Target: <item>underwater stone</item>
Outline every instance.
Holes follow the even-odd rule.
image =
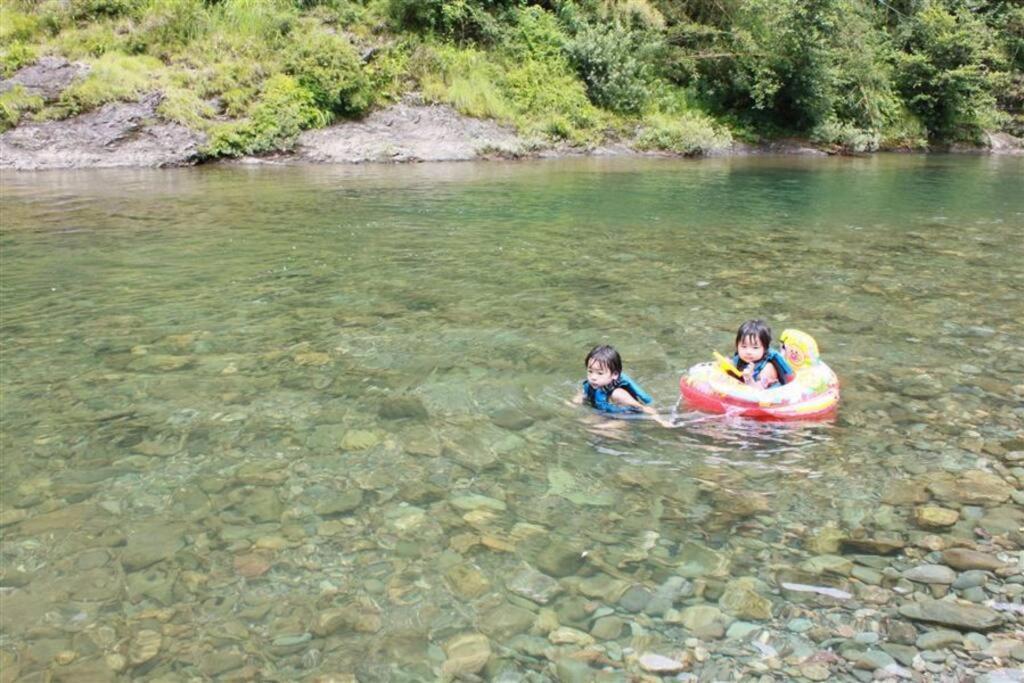
[[[420,398],[413,396],[399,396],[385,398],[378,410],[379,417],[388,420],[399,420],[403,419],[416,420],[426,420],[430,417],[427,409]]]
[[[936,506],[920,506],[915,508],[914,515],[915,522],[922,528],[931,529],[948,527],[954,524],[958,521],[960,516],[958,511]]]
[[[903,571],[902,577],[919,583],[934,584],[942,584],[947,585],[952,583],[956,578],[955,572],[948,567],[943,565],[925,564]]]
[[[445,677],[457,677],[469,674],[475,674],[482,670],[491,656],[490,642],[485,635],[478,633],[468,633],[455,636],[447,641],[444,645],[444,650],[447,658],[442,667],[442,672]]]
[[[506,585],[511,592],[524,597],[540,605],[545,605],[563,590],[560,584],[554,579],[530,567],[525,567],[509,580]]]
[[[580,550],[560,539],[554,539],[539,552],[535,559],[534,564],[545,574],[558,578],[569,576],[575,573],[582,565],[584,561]]]
[[[929,601],[903,605],[899,607],[899,614],[916,621],[923,621],[936,623],[966,630],[973,630],[984,631],[996,627],[1002,622],[1002,618],[995,610],[979,605],[964,605],[945,601],[933,600]]]
[[[994,570],[1003,567],[1006,563],[992,555],[965,548],[953,548],[943,551],[942,556],[943,562],[954,569],[962,571],[975,569],[980,570]]]

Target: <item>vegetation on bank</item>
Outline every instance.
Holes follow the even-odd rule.
[[[6,76],[50,53],[90,63],[92,69],[51,104],[17,86],[0,95],[0,130],[26,119],[58,119],[154,91],[163,93],[159,114],[208,134],[207,156],[230,156],[288,148],[300,131],[360,116],[413,90],[472,116],[493,118],[537,138],[589,145],[628,136],[642,147],[697,154],[728,145],[732,140],[797,135],[848,150],[925,146],[936,142],[977,141],[985,130],[1024,131],[1024,5],[1009,0],[0,0],[0,75]]]

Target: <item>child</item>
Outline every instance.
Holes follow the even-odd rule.
[[[589,352],[584,360],[588,378],[583,381],[581,389],[573,401],[577,404],[585,403],[601,411],[611,413],[631,413],[642,412],[652,416],[661,424],[666,424],[651,405],[653,399],[623,372],[621,356],[612,346],[598,345]]]
[[[736,346],[736,353],[733,357],[733,362],[743,375],[742,381],[747,385],[768,388],[790,382],[795,378],[795,374],[786,359],[777,351],[770,349],[771,331],[767,324],[760,320],[751,320],[742,324],[737,331],[735,342]]]

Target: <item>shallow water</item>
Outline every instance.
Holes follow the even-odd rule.
[[[0,287],[2,374],[3,649],[23,674],[68,668],[56,654],[74,652],[72,667],[99,661],[123,678],[258,677],[280,680],[353,672],[361,680],[431,680],[446,659],[441,647],[458,633],[483,631],[507,674],[544,675],[545,657],[503,644],[532,627],[522,613],[553,608],[563,624],[588,630],[590,614],[623,613],[620,584],[592,587],[595,576],[653,590],[680,572],[696,542],[717,552],[727,565],[681,574],[711,587],[675,601],[677,607],[708,601],[732,578],[764,578],[807,558],[809,538],[832,525],[848,535],[890,532],[914,541],[913,504],[880,504],[885,486],[932,472],[991,468],[999,454],[1023,449],[1024,160],[1007,158],[882,155],[864,159],[586,160],[389,167],[242,167],[4,175]],[[680,373],[728,347],[738,323],[753,316],[811,332],[843,385],[839,416],[820,424],[772,425],[692,413],[676,403]],[[628,370],[676,423],[670,430],[646,420],[607,421],[566,404],[583,376],[582,356],[598,342],[617,345]],[[633,625],[608,652],[682,647],[683,630],[654,616]],[[558,593],[540,601],[513,587],[527,565],[554,572],[567,568]],[[776,618],[806,610],[776,590],[770,593]],[[971,524],[947,532],[971,535]]]

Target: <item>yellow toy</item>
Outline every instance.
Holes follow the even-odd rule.
[[[733,375],[739,379],[743,377],[742,373],[732,362],[732,361],[721,354],[717,351],[713,351],[714,356],[719,365],[722,370]]]
[[[806,333],[795,329],[785,329],[779,337],[782,352],[794,371],[798,372],[802,369],[808,368],[815,364],[819,361],[819,352],[817,344],[813,337]]]

